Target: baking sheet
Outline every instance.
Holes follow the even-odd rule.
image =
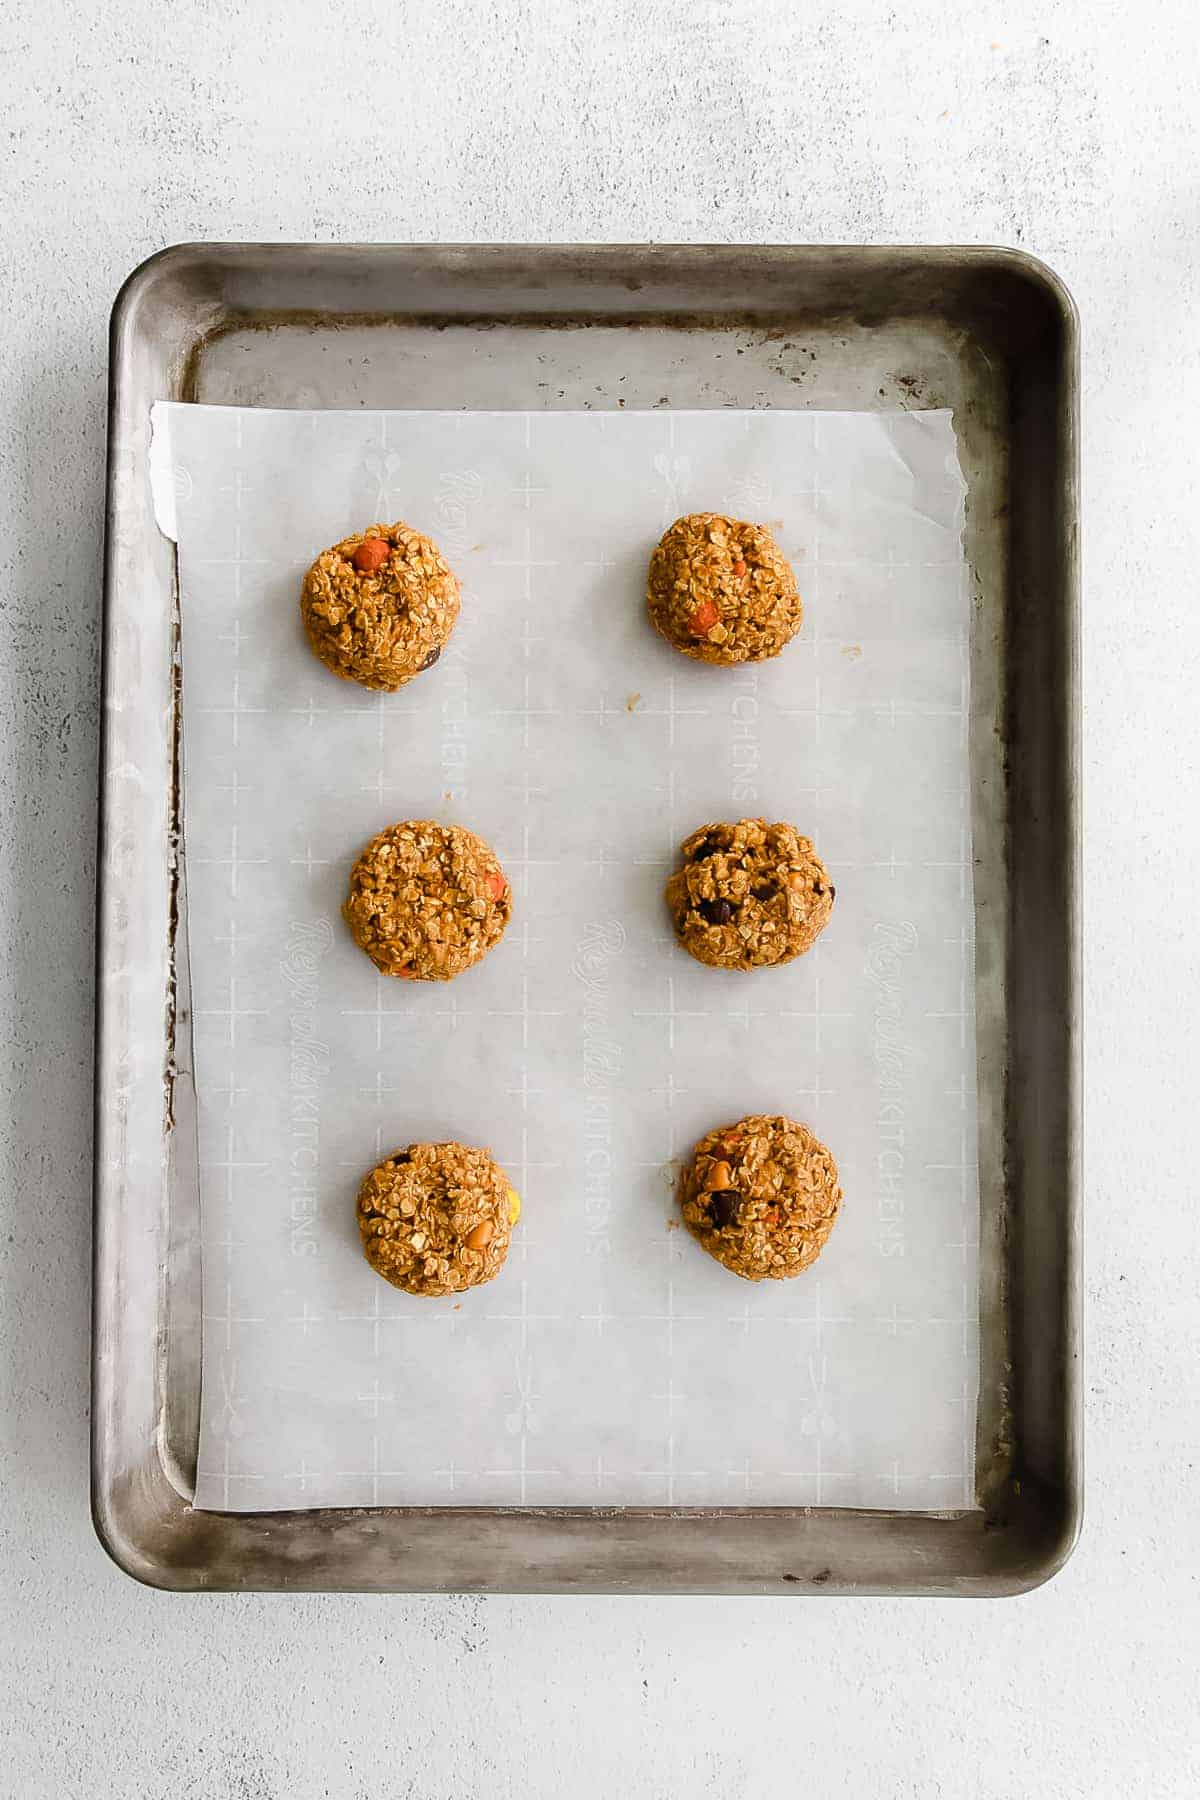
[[[204,1380],[197,1504],[238,1510],[333,1504],[811,1504],[923,1508],[971,1505],[977,1352],[977,1203],[967,730],[968,596],[960,542],[963,495],[948,413],[348,414],[156,407],[154,473],[159,524],[179,541],[183,623],[185,838],[204,1229]],[[497,845],[515,882],[517,916],[502,947],[452,986],[397,992],[347,941],[337,913],[350,860],[382,823],[426,813],[471,824]],[[794,1283],[742,1285],[672,1227],[671,1163],[706,1126],[754,1110],[787,1110],[810,1122],[837,1154],[847,1199],[817,1269]],[[743,977],[702,969],[671,944],[659,896],[674,844],[697,822],[758,812],[793,819],[814,836],[840,890],[834,920],[813,954],[787,969]],[[464,579],[464,616],[437,670],[397,696],[374,697],[329,677],[307,652],[295,607],[300,575],[315,551],[368,519],[402,517],[433,531]],[[388,1288],[360,1260],[352,1209],[357,1179],[379,1152],[436,1135],[488,1143],[521,1188],[526,1210],[503,1276],[460,1301],[415,1301]],[[702,506],[771,519],[797,567],[808,610],[803,634],[776,663],[733,672],[693,666],[654,637],[640,603],[646,556],[666,522]]]

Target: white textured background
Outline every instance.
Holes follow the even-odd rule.
[[[4,331],[0,335],[0,994],[3,1505],[0,1509],[0,1792],[20,1796],[360,1797],[720,1796],[1184,1796],[1200,1783],[1196,1669],[1200,1656],[1196,1215],[1200,676],[1200,284],[1199,61],[1195,0],[976,4],[878,0],[613,0],[572,6],[295,0],[290,5],[9,0],[0,8]],[[1088,1512],[1081,1549],[1053,1585],[1025,1599],[992,1603],[171,1597],[140,1590],[107,1564],[92,1535],[86,1501],[93,833],[106,316],[129,267],[166,242],[188,238],[957,240],[1019,244],[1047,258],[1076,293],[1085,336]]]

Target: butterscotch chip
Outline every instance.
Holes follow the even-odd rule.
[[[705,1250],[732,1272],[747,1280],[782,1279],[796,1275],[814,1263],[832,1231],[842,1200],[836,1165],[828,1149],[803,1125],[783,1116],[753,1115],[702,1136],[680,1178],[679,1199],[684,1224]],[[719,1171],[722,1185],[713,1186],[714,1170]]]
[[[810,840],[789,823],[746,819],[733,823],[711,823],[692,833],[681,845],[682,867],[670,876],[666,885],[666,899],[679,942],[698,960],[711,966],[743,970],[784,964],[807,951],[830,920],[836,891]]]
[[[423,820],[393,824],[374,838],[359,855],[352,869],[343,915],[355,940],[383,974],[418,980],[449,980],[475,964],[501,939],[511,916],[513,894],[495,854],[482,838],[464,828]]]
[[[315,654],[336,674],[372,689],[394,691],[436,662],[452,631],[461,605],[459,585],[434,542],[401,521],[391,525],[373,525],[324,551],[311,566],[302,586],[301,611],[307,637]]]
[[[775,657],[800,628],[803,610],[792,569],[766,527],[707,512],[680,517],[665,533],[650,559],[647,595],[649,615],[656,629],[682,653],[714,664],[729,665]]]
[[[356,1210],[365,1258],[381,1276],[395,1286],[415,1295],[438,1296],[459,1292],[493,1280],[505,1262],[515,1221],[514,1194],[505,1175],[486,1150],[450,1143],[416,1143],[395,1152],[365,1175],[359,1191]]]

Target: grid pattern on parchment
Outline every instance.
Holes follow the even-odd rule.
[[[290,415],[171,408],[183,590],[186,844],[204,1226],[204,1388],[198,1502],[227,1508],[373,1503],[971,1505],[977,1369],[977,1202],[967,688],[969,611],[950,423],[942,417],[796,414]],[[817,1270],[795,1283],[740,1285],[671,1226],[674,1161],[708,1125],[754,1110],[785,1110],[809,1121],[837,1154],[848,1199]],[[337,913],[352,855],[384,822],[429,814],[470,824],[495,843],[515,884],[515,920],[501,948],[455,984],[416,990],[379,977],[347,941]],[[403,516],[433,533],[465,580],[462,622],[435,673],[396,696],[370,696],[331,678],[309,656],[295,618],[299,575],[316,549],[369,519]],[[659,897],[675,843],[698,822],[760,813],[792,819],[815,838],[840,890],[833,924],[812,954],[788,969],[744,978],[699,968],[674,947]],[[487,1142],[522,1192],[525,1213],[502,1277],[458,1302],[414,1301],[385,1287],[360,1260],[352,1214],[356,1180],[377,1156],[415,1137]],[[678,512],[714,505],[772,522],[798,570],[807,610],[803,634],[776,663],[726,672],[687,663],[650,633],[639,600],[648,549]]]

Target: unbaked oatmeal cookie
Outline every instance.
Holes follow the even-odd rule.
[[[462,827],[421,820],[394,824],[377,835],[362,851],[352,869],[343,915],[355,940],[383,974],[417,980],[450,980],[480,960],[501,938],[511,918],[513,893],[495,854],[482,838]]]
[[[766,527],[707,512],[683,516],[670,527],[653,552],[649,567],[647,602],[651,620],[661,635],[685,654],[713,664],[729,665],[775,657],[801,627],[803,608],[792,569]]]
[[[394,691],[437,662],[454,626],[461,606],[459,584],[434,542],[403,522],[373,525],[321,553],[306,574],[302,588],[301,612],[310,647],[334,674],[375,690]]]
[[[683,1219],[690,1233],[709,1254],[738,1276],[748,1280],[781,1279],[799,1274],[817,1259],[833,1228],[843,1198],[831,1152],[804,1126],[784,1116],[750,1115],[731,1125],[712,1130],[700,1139],[680,1179],[679,1199]]]
[[[383,1279],[416,1296],[439,1296],[460,1292],[492,1280],[503,1266],[520,1209],[519,1196],[486,1150],[450,1143],[416,1143],[395,1152],[367,1174],[359,1190],[356,1211],[365,1258]]]
[[[681,845],[682,866],[666,883],[666,899],[678,939],[694,958],[710,966],[742,970],[781,965],[808,951],[831,917],[836,891],[810,840],[788,823],[746,818],[735,823],[713,823],[694,831]]]

